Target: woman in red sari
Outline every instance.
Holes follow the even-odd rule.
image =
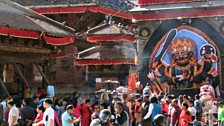
[[[85,103],[82,105],[81,110],[81,126],[89,126],[90,124],[90,118],[91,114],[90,109],[91,111],[90,107],[91,109],[90,101],[88,98]]]
[[[188,110],[188,105],[185,101],[182,105],[182,109],[179,119],[179,126],[188,126],[188,123],[191,122],[192,122],[192,116],[190,112]]]

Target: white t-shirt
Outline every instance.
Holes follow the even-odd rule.
[[[51,125],[52,126],[54,126],[54,110],[50,107],[46,109],[44,113],[43,120],[45,126],[50,126],[50,125],[50,121],[52,118],[53,122],[53,125]]]
[[[190,107],[188,107],[188,111],[190,111],[192,115],[192,116],[196,116],[196,110],[194,106]]]
[[[19,110],[14,106],[10,109],[9,114],[9,116],[8,120],[9,126],[12,126],[18,124],[17,119],[18,121],[19,115]],[[13,120],[12,119],[14,115],[16,117],[16,121],[11,125],[11,124]]]

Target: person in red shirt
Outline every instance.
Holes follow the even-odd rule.
[[[142,99],[140,98],[136,100],[138,101],[137,102],[134,109],[136,122],[136,126],[138,124],[140,124],[141,120],[141,113]]]
[[[85,104],[82,105],[81,110],[81,126],[89,126],[90,122],[91,113],[91,109],[90,100],[88,99],[87,98]]]
[[[167,116],[169,111],[169,102],[167,100],[163,99],[162,98],[160,105],[162,109],[162,114]]]
[[[38,115],[36,117],[34,121],[34,124],[39,122],[43,120],[43,117],[45,109],[43,106],[44,105],[39,105],[37,108]],[[40,125],[38,126],[45,126],[42,124]]]
[[[180,107],[178,105],[178,100],[177,99],[173,99],[172,102],[172,106],[173,106],[171,110],[171,117],[170,126],[178,126],[179,122],[179,119],[181,111]]]
[[[38,92],[34,95],[40,97],[41,95],[46,94],[46,93],[45,89],[44,89],[40,87],[37,88]]]
[[[184,102],[182,105],[182,109],[179,120],[179,126],[188,126],[188,122],[192,122],[192,118],[191,114],[188,110],[188,106],[189,107],[187,103]]]
[[[5,113],[4,112],[5,117],[5,121],[6,125],[8,125],[8,121],[9,113],[10,110],[7,106]]]

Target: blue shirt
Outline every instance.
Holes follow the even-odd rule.
[[[65,111],[62,115],[61,119],[62,121],[62,126],[74,126],[74,124],[70,124],[66,121],[68,120],[72,120],[71,116],[69,116],[71,115],[66,112]]]

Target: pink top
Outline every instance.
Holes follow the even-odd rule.
[[[77,117],[75,118],[79,118],[81,115],[81,111],[80,113],[81,107],[81,106],[78,102],[76,108],[74,108],[73,114]]]
[[[44,113],[39,113],[41,114],[38,114],[34,122],[35,123],[37,123],[43,120],[43,117]],[[45,126],[43,125],[38,125],[41,126]]]

